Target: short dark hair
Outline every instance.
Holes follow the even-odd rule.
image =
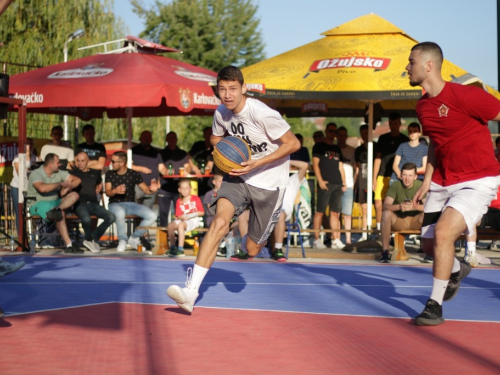
[[[124,161],[127,161],[128,157],[127,159],[127,153],[123,151],[117,151],[113,153],[113,156],[117,157]]]
[[[362,124],[359,129],[360,133],[361,133],[362,130],[368,130],[368,125],[366,124]]]
[[[326,126],[325,129],[326,129],[330,126],[335,126],[335,128],[337,128],[337,124],[333,122],[329,122]]]
[[[401,116],[399,112],[393,111],[395,112],[391,112],[389,116],[389,120],[394,120],[401,119]]]
[[[416,175],[417,173],[417,168],[416,164],[411,162],[408,162],[402,165],[401,171],[406,170],[414,170]]]
[[[324,135],[323,131],[317,131],[313,133],[313,138],[317,137],[319,136],[324,138],[325,135]]]
[[[219,71],[217,77],[217,85],[218,85],[220,81],[238,81],[242,86],[244,83],[244,79],[243,75],[241,71],[238,67],[232,66],[226,66]]]
[[[497,138],[496,136],[495,143],[497,145],[498,145],[500,141],[500,136],[498,136]]]
[[[55,130],[61,130],[59,131],[63,132],[63,128],[61,126],[57,125],[57,126],[52,127],[51,131],[51,135],[54,131]]]
[[[347,135],[348,133],[348,132],[346,128],[347,127],[342,126],[337,129],[337,133],[340,131],[344,131],[344,129]]]
[[[91,124],[87,124],[83,126],[82,130],[82,134],[84,134],[86,130],[90,130],[89,129],[94,131],[95,133],[95,129],[93,125]]]
[[[296,138],[297,138],[301,140],[303,140],[303,136],[299,133],[297,133],[295,134]]]
[[[46,166],[53,162],[54,162],[55,158],[57,155],[53,153],[48,153],[45,157],[44,162],[44,166]]]
[[[421,128],[420,124],[416,122],[413,122],[409,124],[407,128],[409,129],[412,128],[417,128],[419,132],[421,132]]]
[[[418,50],[431,53],[432,54],[438,58],[439,62],[443,63],[442,62],[444,58],[442,50],[440,46],[436,43],[427,41],[427,42],[418,43],[412,47],[411,51]]]

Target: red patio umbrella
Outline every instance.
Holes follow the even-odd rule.
[[[101,118],[105,111],[110,118],[127,118],[126,108],[132,109],[133,117],[148,117],[174,115],[211,115],[220,103],[208,83],[215,80],[216,76],[214,72],[166,57],[142,53],[121,53],[119,54],[101,54],[78,59],[11,76],[9,91],[14,97],[25,101],[28,112],[46,113],[77,116],[86,121],[95,118]]]

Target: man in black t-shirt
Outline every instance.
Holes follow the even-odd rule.
[[[86,141],[77,145],[75,149],[75,155],[83,151],[88,155],[89,159],[88,168],[97,170],[102,171],[104,168],[106,160],[106,150],[103,144],[95,142],[95,131],[93,125],[87,123],[82,130],[82,134]]]
[[[205,127],[203,130],[203,134],[204,140],[195,142],[192,146],[188,153],[190,157],[194,162],[196,164],[200,174],[205,174],[205,172],[208,168],[213,174],[223,173],[214,165],[212,153],[214,149],[210,141],[210,138],[212,134],[212,127]],[[209,191],[214,188],[210,178],[200,178],[198,182],[198,194],[201,198]],[[204,163],[205,168],[201,168]],[[198,173],[195,169],[194,173]]]
[[[102,190],[102,179],[99,171],[88,168],[89,160],[88,155],[82,151],[75,156],[75,164],[76,168],[70,171],[69,173],[81,179],[81,184],[73,190],[79,194],[79,199],[74,206],[76,215],[80,218],[85,235],[83,245],[92,252],[100,252],[100,247],[98,242],[110,225],[114,223],[115,219],[115,215],[107,210],[99,204],[97,194],[100,194]],[[92,232],[92,222],[91,215],[95,215],[104,221]]]
[[[156,223],[157,217],[156,213],[149,208],[141,204],[135,203],[135,186],[138,185],[141,190],[147,195],[151,195],[158,190],[158,183],[153,181],[149,187],[144,183],[139,173],[127,168],[127,155],[124,151],[119,151],[114,153],[111,159],[113,169],[106,172],[105,179],[105,191],[109,198],[109,210],[115,214],[117,231],[119,243],[117,250],[119,252],[123,252],[127,249],[127,244],[136,249],[141,242],[141,238],[147,231],[142,229],[137,229],[132,233],[131,237],[127,239],[126,215],[135,215],[143,219],[138,226],[151,226]]]
[[[172,166],[172,174],[178,176],[180,168],[184,168],[186,171],[189,166],[189,157],[188,153],[177,146],[177,136],[175,132],[171,132],[166,135],[167,146],[160,152],[162,161],[157,165],[161,176],[168,176],[169,174],[168,167],[170,163]],[[170,207],[171,203],[176,201],[179,196],[178,185],[180,178],[165,178],[161,177],[161,186],[158,192],[158,202],[160,210],[160,226],[167,226],[169,222]]]
[[[377,143],[377,148],[374,159],[373,182],[373,189],[375,193],[374,202],[376,210],[377,224],[377,229],[380,229],[380,223],[382,216],[382,203],[391,183],[390,179],[392,174],[392,168],[396,152],[400,144],[410,141],[406,135],[400,133],[401,121],[401,115],[397,112],[392,112],[389,117],[389,122],[390,132],[380,136]]]
[[[158,164],[162,162],[160,154],[158,150],[151,146],[152,139],[152,135],[150,131],[143,131],[140,136],[140,144],[133,147],[132,150],[132,155],[133,161],[132,170],[139,172],[144,182],[149,186],[154,179],[155,182],[159,180]],[[137,185],[135,188],[135,196],[136,202],[141,203],[150,208],[152,208],[156,201],[157,191],[152,195],[146,195]]]
[[[313,167],[317,182],[317,207],[316,212],[313,218],[313,228],[317,230],[321,228],[322,220],[328,206],[330,211],[330,225],[332,229],[340,229],[339,215],[342,207],[342,194],[347,189],[341,151],[339,147],[333,144],[335,137],[337,127],[335,123],[328,123],[326,129],[326,135],[325,142],[320,142],[314,145],[312,153],[313,155]],[[331,247],[335,249],[341,249],[345,246],[340,239],[340,233],[335,231],[332,235],[332,243]],[[315,238],[314,247],[319,248],[325,248],[325,246],[319,239],[319,232],[314,233]]]

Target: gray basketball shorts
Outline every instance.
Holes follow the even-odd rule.
[[[285,189],[269,190],[258,188],[247,184],[238,177],[225,178],[220,189],[215,197],[213,197],[209,209],[210,213],[216,214],[217,199],[224,198],[230,201],[235,208],[235,218],[242,213],[248,208],[250,210],[249,221],[249,227],[247,236],[253,240],[256,244],[261,244],[265,243],[275,227],[280,215]]]

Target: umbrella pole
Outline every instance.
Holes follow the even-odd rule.
[[[128,132],[127,130],[128,135],[127,148],[127,166],[130,170],[132,167],[132,124],[133,108],[127,108],[126,111],[126,119],[128,127]]]
[[[368,102],[368,117],[369,121],[368,128],[368,161],[367,159],[368,166],[367,189],[367,228],[370,230],[372,226],[372,214],[373,194],[371,193],[373,190],[373,134],[373,120],[374,122],[373,113],[373,101]]]

